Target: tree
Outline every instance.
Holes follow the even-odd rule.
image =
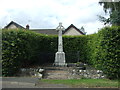
[[[115,2],[112,0],[109,1],[111,2],[104,2],[104,0],[100,0],[99,3],[101,5],[103,5],[103,10],[104,8],[105,13],[109,13],[110,15],[110,17],[106,19],[105,17],[101,16],[99,16],[99,17],[102,22],[104,22],[104,24],[108,24],[106,23],[114,25],[120,25],[120,0],[119,2]]]
[[[79,29],[85,34],[86,34],[84,27],[83,26]]]

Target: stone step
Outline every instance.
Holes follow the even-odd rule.
[[[68,79],[68,76],[66,75],[48,75],[50,76],[45,76],[44,79]]]
[[[61,70],[69,68],[67,67],[43,67],[46,69],[52,69],[55,70],[53,69]]]
[[[43,78],[47,79],[68,79],[68,76],[66,75],[51,75]]]
[[[51,73],[61,73],[59,74],[67,73],[67,71],[59,70],[47,70],[44,72]]]
[[[68,79],[68,75],[69,75],[68,71],[62,70],[46,70],[44,73],[44,78],[47,79]]]

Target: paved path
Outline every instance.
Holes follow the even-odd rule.
[[[3,78],[2,79],[2,88],[68,88],[70,87],[62,84],[48,84],[50,83],[40,82],[41,81],[37,78],[27,77],[5,77]]]

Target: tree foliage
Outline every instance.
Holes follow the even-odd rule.
[[[109,23],[107,24],[118,25],[119,27],[120,23],[120,0],[119,2],[115,2],[111,0],[111,2],[104,2],[104,0],[100,0],[99,3],[101,5],[103,5],[103,10],[104,8],[105,13],[109,13],[111,15],[109,16],[111,17],[107,18],[100,16],[99,17],[102,22],[104,22],[104,24],[105,24]]]

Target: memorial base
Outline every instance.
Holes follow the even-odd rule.
[[[65,53],[63,52],[57,52],[55,55],[55,60],[54,65],[57,66],[67,66],[67,64],[65,62]]]

